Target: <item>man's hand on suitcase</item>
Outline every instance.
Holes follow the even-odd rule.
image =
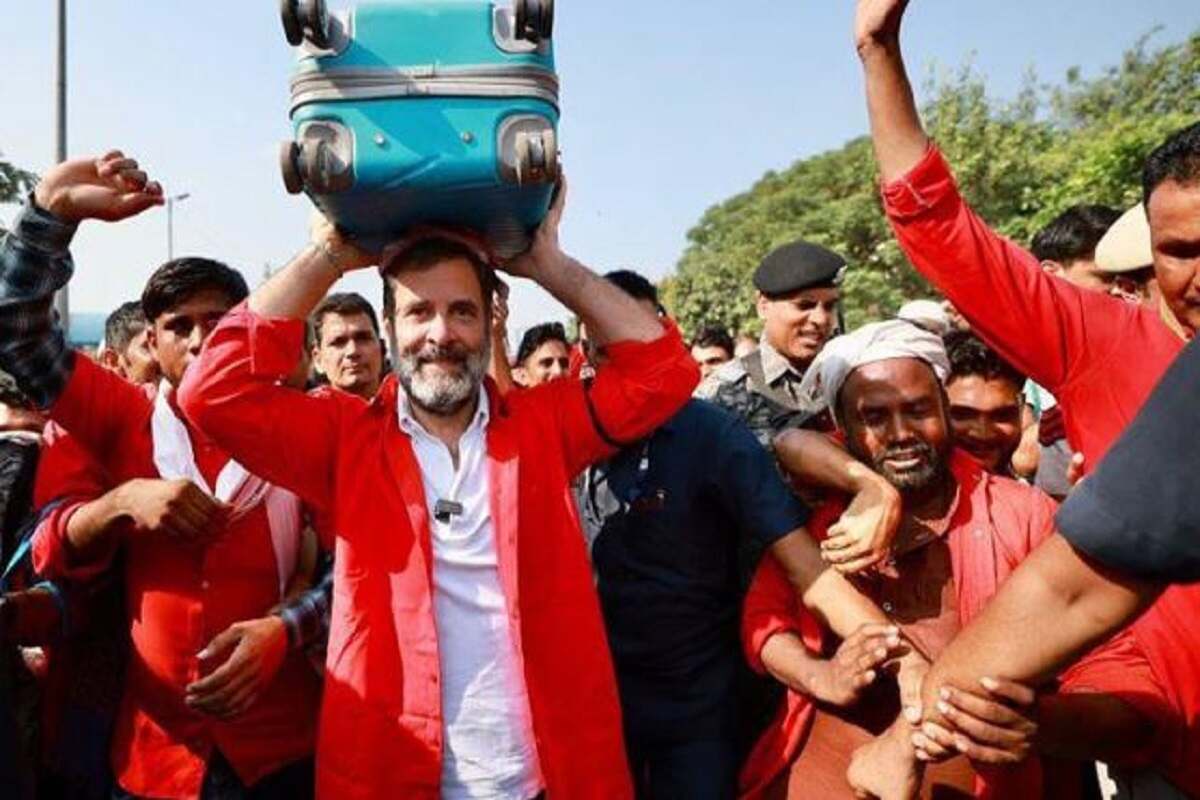
[[[343,274],[347,272],[379,264],[379,257],[360,248],[343,235],[341,231],[318,210],[314,210],[310,216],[309,225],[310,242],[315,247],[322,251],[331,264]]]
[[[558,184],[552,205],[546,217],[538,229],[529,248],[523,253],[499,266],[503,271],[514,276],[535,280],[546,271],[554,269],[563,256],[559,243],[559,227],[563,213],[567,192],[567,184],[564,176]]]
[[[116,222],[136,215],[150,208],[164,203],[162,186],[151,180],[135,159],[126,157],[122,152],[114,150],[101,157],[70,160],[56,166],[47,173],[36,187],[34,194],[36,205],[62,220],[73,223],[88,219]]]

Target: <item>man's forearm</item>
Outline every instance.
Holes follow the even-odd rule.
[[[1154,721],[1121,699],[1109,694],[1051,694],[1039,699],[1037,713],[1038,730],[1035,748],[1040,754],[1062,759],[1085,761],[1102,761],[1122,766],[1131,751],[1141,750],[1154,734]]]
[[[1082,559],[1061,536],[1055,535],[1033,552],[1003,586],[982,613],[955,638],[930,671],[923,686],[923,706],[928,714],[935,706],[942,685],[974,689],[985,676],[1034,685],[1053,676],[1089,648],[1113,634],[1153,602],[1161,588],[1117,579],[1111,575],[1102,573]]]
[[[569,256],[561,254],[554,262],[541,267],[534,278],[538,283],[584,322],[591,340],[599,346],[618,341],[650,342],[658,339],[664,334],[664,328],[657,318],[630,296]]]
[[[66,528],[66,548],[68,560],[73,566],[89,565],[102,560],[112,553],[117,544],[123,528],[130,518],[124,504],[124,486],[111,490],[97,499],[82,505],[70,516]]]
[[[778,436],[775,441],[775,452],[783,468],[803,486],[854,495],[870,486],[890,487],[882,477],[860,462],[823,433],[806,430],[790,430]]]
[[[860,45],[859,53],[863,66],[872,139],[882,180],[887,184],[905,175],[921,160],[929,146],[928,138],[921,124],[911,85],[908,79],[898,37],[886,42]]]
[[[815,614],[825,626],[844,640],[865,624],[888,624],[889,620],[877,606],[859,591],[843,576],[828,566],[822,559],[817,545],[805,529],[799,529],[781,539],[772,546],[771,552],[805,607]]]
[[[781,632],[770,637],[764,644],[760,653],[762,664],[770,675],[785,685],[796,691],[809,696],[816,696],[818,683],[821,674],[826,668],[825,660],[809,651],[799,636],[790,632]]]
[[[248,303],[250,309],[261,316],[304,320],[342,275],[342,269],[338,265],[336,251],[329,246],[318,244],[306,246],[283,270],[273,276],[262,286],[251,294]]]

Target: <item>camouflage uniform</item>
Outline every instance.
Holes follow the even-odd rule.
[[[715,403],[744,420],[762,445],[770,450],[774,437],[786,429],[804,427],[816,417],[811,403],[801,396],[800,387],[803,376],[789,361],[764,339],[756,351],[725,364],[710,375],[696,391],[696,397]]]

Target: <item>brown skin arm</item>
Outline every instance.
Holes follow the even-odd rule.
[[[781,434],[774,442],[776,455],[784,469],[801,485],[844,493],[851,496],[851,503],[837,523],[830,527],[829,535],[821,545],[822,558],[843,574],[853,574],[878,563],[886,557],[898,529],[902,514],[902,502],[898,491],[882,477],[861,463],[823,434],[811,431],[793,430]]]
[[[1151,605],[1165,587],[1120,576],[1085,560],[1060,535],[1054,535],[1033,552],[1004,584],[982,613],[956,637],[930,670],[923,684],[922,705],[927,718],[940,719],[936,712],[940,689],[945,685],[972,692],[986,676],[1032,685],[1044,682],[1092,647],[1109,637]],[[1032,629],[1039,632],[1037,636],[1027,636]]]
[[[909,0],[859,0],[855,25],[856,46],[863,66],[871,133],[881,178],[885,182],[891,182],[907,174],[924,157],[930,142],[922,126],[901,52],[900,41],[901,21]]]

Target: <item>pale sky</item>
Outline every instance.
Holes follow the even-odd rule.
[[[558,0],[556,42],[563,93],[562,148],[572,190],[562,234],[566,250],[598,270],[632,267],[657,280],[672,270],[685,245],[686,234],[707,207],[751,186],[763,173],[839,145],[866,130],[860,73],[850,34],[854,3],[849,0]],[[176,253],[214,256],[239,268],[257,285],[267,262],[278,268],[304,244],[308,200],[286,196],[278,174],[277,143],[291,134],[286,112],[292,54],[284,41],[274,0],[104,0],[71,0],[69,151],[80,156],[117,146],[140,159],[170,192],[192,194],[176,213]],[[958,66],[971,56],[998,96],[1011,95],[1030,66],[1045,80],[1059,81],[1070,66],[1081,66],[1088,77],[1114,62],[1141,35],[1162,24],[1154,43],[1178,42],[1200,26],[1200,4],[1193,0],[913,0],[904,38],[911,65]],[[4,60],[0,61],[0,151],[25,168],[43,172],[53,161],[53,5],[49,0],[1,0],[6,31]],[[159,210],[118,226],[85,225],[76,240],[72,308],[103,313],[139,294],[144,280],[166,257],[166,212]],[[566,314],[545,294],[526,283],[515,287],[512,340],[527,326]],[[346,283],[377,303],[378,277],[365,274]],[[10,221],[15,208],[2,207],[0,219]]]

